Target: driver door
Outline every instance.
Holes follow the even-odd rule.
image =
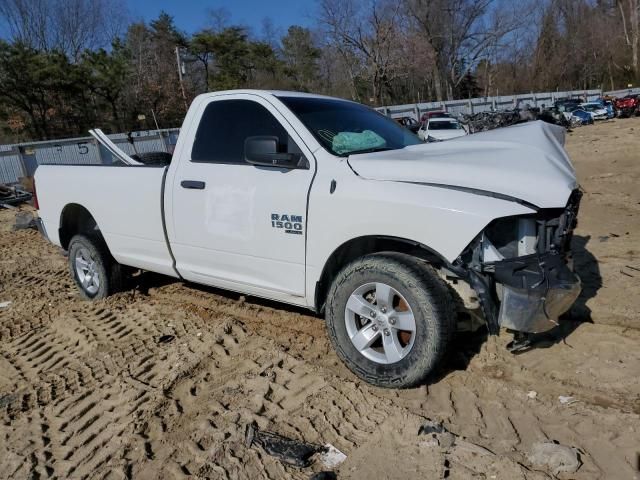
[[[305,248],[308,194],[315,169],[315,160],[300,138],[274,106],[260,97],[248,94],[217,96],[201,107],[201,121],[193,137],[193,146],[189,157],[182,158],[173,178],[171,242],[178,270],[184,279],[266,297],[302,303],[305,292]],[[244,160],[244,141],[251,136],[274,136],[278,138],[279,151],[286,153],[301,153],[308,161],[308,168],[292,169],[251,165]]]

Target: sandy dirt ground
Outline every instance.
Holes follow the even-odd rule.
[[[534,350],[515,356],[505,350],[509,334],[488,339],[461,334],[440,374],[429,384],[414,390],[397,391],[374,388],[358,380],[338,361],[326,338],[323,321],[305,311],[146,274],[135,279],[136,286],[107,300],[92,303],[79,300],[62,254],[33,231],[12,231],[15,212],[0,209],[0,302],[12,302],[0,310],[0,478],[97,478],[114,479],[229,478],[305,479],[324,468],[319,461],[305,469],[291,467],[244,442],[245,426],[255,421],[259,428],[308,442],[333,445],[348,456],[334,471],[338,478],[371,479],[419,478],[432,479],[640,479],[640,122],[639,118],[608,122],[576,130],[568,135],[568,148],[585,191],[575,243],[577,269],[584,282],[583,295],[556,332],[542,338]],[[530,457],[536,442],[554,442],[571,448],[581,465],[575,473],[537,463]],[[417,435],[422,424],[440,421],[452,436]],[[571,396],[574,400],[561,404],[559,396]]]

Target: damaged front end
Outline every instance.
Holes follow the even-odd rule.
[[[581,292],[580,278],[572,271],[572,260],[570,247],[573,231],[577,224],[577,214],[582,193],[575,189],[564,209],[543,209],[531,215],[501,218],[493,221],[485,229],[469,246],[454,264],[455,273],[467,280],[478,296],[490,333],[497,334],[500,327],[523,333],[541,333],[556,326],[558,317],[569,309]]]

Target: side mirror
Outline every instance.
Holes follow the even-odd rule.
[[[303,158],[301,154],[293,153],[278,153],[278,138],[274,136],[252,136],[245,139],[244,150],[245,161],[251,164],[261,166],[267,166],[292,169],[305,167],[301,165]]]

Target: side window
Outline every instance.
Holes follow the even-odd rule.
[[[276,136],[279,140],[279,151],[284,152],[298,151],[297,147],[290,138],[278,120],[263,106],[253,101],[247,100],[220,100],[212,102],[206,107],[197,130],[191,156],[193,162],[244,164],[244,143],[246,138],[250,136]]]

